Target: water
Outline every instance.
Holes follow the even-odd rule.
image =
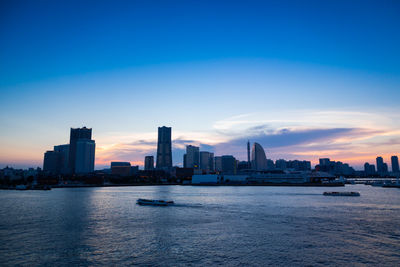
[[[50,191],[0,191],[0,266],[21,265],[37,266],[150,265],[154,266],[221,265],[236,266],[243,265],[258,266],[273,265],[292,266],[363,265],[400,266],[400,190],[395,188],[382,188],[360,185],[352,185],[345,188],[289,187],[226,187],[157,186],[54,189]],[[148,198],[173,199],[177,204],[169,207],[138,206],[134,203],[139,197]],[[323,196],[321,192],[333,190],[360,191],[362,197],[335,197]]]

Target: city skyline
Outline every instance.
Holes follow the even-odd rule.
[[[42,2],[19,5],[17,1],[3,1],[0,5],[0,90],[2,94],[0,101],[0,166],[31,167],[42,166],[43,151],[51,149],[53,144],[63,144],[68,136],[66,128],[87,125],[95,130],[97,170],[108,165],[112,161],[126,161],[142,165],[146,154],[156,157],[157,133],[153,130],[162,125],[168,125],[174,129],[172,136],[173,164],[181,163],[186,145],[194,145],[218,155],[232,155],[246,161],[246,143],[248,139],[263,146],[269,159],[290,159],[309,160],[315,165],[321,157],[349,163],[361,170],[365,162],[375,164],[375,158],[380,155],[390,167],[390,157],[400,152],[400,67],[400,40],[398,36],[400,4],[396,1],[337,1],[309,2],[303,5],[292,1],[254,1],[250,3],[216,1],[188,2],[169,1],[168,3],[125,1],[114,3],[103,1],[96,3],[96,9],[87,0],[80,3]]]

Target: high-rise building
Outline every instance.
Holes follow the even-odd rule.
[[[236,165],[237,163],[235,158],[231,155],[225,155],[221,157],[222,172],[225,174],[236,174],[237,167]]]
[[[184,160],[186,163],[185,168],[190,168],[199,169],[200,162],[200,158],[199,147],[189,145],[187,146],[186,147],[186,160]]]
[[[90,173],[94,171],[95,155],[95,142],[94,140],[84,139],[80,139],[76,141],[76,146],[75,167],[75,173],[79,174],[83,174]]]
[[[59,174],[61,169],[61,153],[56,151],[46,151],[44,155],[43,170],[48,173],[53,174]]]
[[[200,154],[200,169],[204,170],[208,172],[209,171],[213,171],[214,169],[214,154],[209,152],[203,151],[201,151]]]
[[[154,170],[154,157],[152,156],[145,156],[144,169],[145,170]]]
[[[391,158],[392,172],[395,173],[399,173],[399,164],[398,157],[396,156],[392,156]]]
[[[251,161],[252,169],[257,170],[263,170],[267,169],[267,161],[263,147],[259,144],[258,143],[254,143],[252,148],[252,152],[251,157],[252,155]]]
[[[171,127],[167,127],[163,126],[158,128],[158,136],[157,153],[156,169],[171,168],[172,166],[172,153],[171,142]]]
[[[250,153],[250,142],[248,139],[247,146],[247,159],[248,167],[246,168],[251,169]]]
[[[80,172],[86,173],[86,170],[94,169],[94,151],[91,150],[95,148],[94,140],[91,140],[92,135],[92,129],[84,127],[82,128],[71,128],[70,134],[69,155],[69,171],[72,173],[78,173],[77,168],[78,167]],[[79,152],[78,151],[78,141],[85,141],[80,143],[79,148]],[[86,158],[90,156],[93,158]],[[79,153],[84,153],[86,154],[78,154]],[[93,142],[87,142],[91,141]]]
[[[365,163],[364,166],[364,171],[365,175],[374,175],[375,173],[375,165],[367,163]]]
[[[377,168],[377,172],[381,174],[385,172],[385,169],[384,164],[385,164],[382,157],[377,157],[376,160]]]
[[[68,173],[69,159],[69,144],[66,144],[62,145],[54,146],[54,151],[59,152],[60,154],[60,158],[61,164],[60,169],[60,173],[64,174]]]
[[[220,156],[215,156],[214,159],[214,170],[217,172],[221,172],[222,170],[222,157]]]

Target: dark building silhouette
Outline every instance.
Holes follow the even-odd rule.
[[[398,157],[396,156],[392,156],[391,158],[392,172],[395,173],[399,173],[399,164]]]
[[[198,147],[190,145],[186,146],[186,153],[184,156],[184,168],[190,168],[199,169],[200,161],[200,156],[199,147]]]
[[[385,164],[382,157],[377,157],[376,160],[377,168],[377,172],[381,174],[387,172],[387,164]]]
[[[158,136],[157,153],[156,169],[171,168],[172,166],[172,153],[171,144],[171,127],[167,127],[163,126],[158,128]]]
[[[364,171],[365,175],[374,175],[375,173],[375,165],[372,164],[372,165],[368,163],[365,163],[364,166]]]
[[[250,154],[250,143],[248,139],[247,146],[247,166],[248,164],[247,168],[250,169],[251,169],[251,165]]]
[[[94,140],[91,140],[92,134],[92,129],[84,127],[82,128],[71,128],[70,134],[69,155],[69,171],[74,174],[77,173],[86,173],[94,171],[94,162],[95,144]]]
[[[214,169],[214,154],[206,151],[201,151],[200,154],[200,169],[201,169],[207,172],[215,170]]]
[[[46,151],[44,155],[43,170],[48,173],[53,174],[59,174],[61,170],[61,153],[56,151]]]
[[[236,174],[237,167],[236,164],[236,160],[233,156],[229,155],[223,155],[221,158],[222,172],[225,174]]]
[[[145,170],[154,170],[154,157],[152,156],[145,156],[144,169]]]
[[[68,173],[69,165],[69,144],[66,144],[62,145],[54,146],[54,151],[60,153],[60,158],[61,164],[60,169],[60,173],[64,174]]]
[[[129,176],[131,173],[131,166],[130,162],[111,162],[111,174],[116,175],[125,176]]]

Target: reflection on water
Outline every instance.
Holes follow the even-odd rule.
[[[227,187],[155,186],[96,188],[54,189],[48,192],[40,191],[0,191],[0,265],[83,265],[126,265],[130,264],[163,266],[190,265],[302,265],[324,266],[329,265],[360,265],[367,264],[393,266],[400,265],[400,190],[393,188],[379,188],[360,185],[346,186],[345,190],[361,192],[361,197],[326,197],[321,193],[332,189],[305,187]],[[135,204],[137,198],[169,199],[175,201],[176,205],[165,207],[141,206]]]

